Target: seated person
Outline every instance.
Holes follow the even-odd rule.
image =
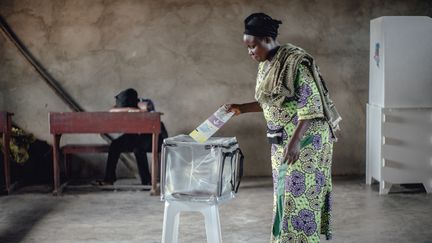
[[[142,185],[151,185],[151,175],[149,171],[147,156],[147,152],[152,152],[152,134],[123,134],[111,142],[109,149],[106,167],[105,177],[103,181],[99,180],[92,184],[101,186],[106,185],[113,185],[116,180],[116,168],[121,152],[134,152],[137,163]],[[154,112],[155,110],[153,102],[149,99],[139,99],[136,90],[130,88],[121,92],[115,96],[116,100],[116,105],[109,112]],[[163,123],[161,123],[161,132],[158,139],[158,152],[160,152],[163,139],[167,138],[168,136],[166,129]]]

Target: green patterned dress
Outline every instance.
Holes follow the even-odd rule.
[[[330,222],[331,218],[331,194],[332,188],[331,173],[333,138],[329,125],[324,119],[322,101],[311,72],[305,65],[301,64],[298,69],[297,78],[294,85],[296,98],[284,102],[281,108],[270,104],[261,104],[266,121],[269,129],[276,130],[283,127],[283,145],[272,144],[271,151],[272,170],[274,185],[274,197],[273,220],[276,212],[278,175],[285,147],[291,138],[299,120],[311,120],[311,124],[304,136],[313,136],[313,142],[306,146],[301,148],[299,160],[288,167],[285,177],[285,192],[283,206],[282,229],[279,237],[271,237],[271,243],[300,242],[319,242],[321,233],[325,235],[327,239],[331,238]],[[260,63],[257,78],[257,87],[265,76],[264,63]]]

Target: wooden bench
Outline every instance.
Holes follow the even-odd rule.
[[[63,157],[65,168],[66,175],[68,179],[71,179],[71,172],[72,170],[69,162],[69,155],[73,154],[86,153],[108,153],[109,151],[109,144],[68,144],[63,146],[62,146],[60,150]]]
[[[3,112],[0,112],[0,133],[2,134],[3,142],[3,154],[4,168],[5,186],[5,190],[8,194],[14,189],[11,185],[10,168],[10,153],[9,146],[10,138],[11,134],[12,122],[11,118],[13,114],[11,113],[5,112],[1,111]]]
[[[151,195],[159,195],[160,191],[157,185],[158,163],[158,139],[161,128],[161,113],[155,112],[148,113],[146,112],[51,112],[49,115],[50,132],[53,137],[53,156],[54,186],[53,195],[59,195],[64,187],[60,185],[60,141],[62,134],[79,134],[102,133],[124,133],[147,134],[152,134],[152,153],[151,180],[152,184]],[[65,155],[73,153],[85,153],[96,152],[94,153],[108,152],[109,145],[93,144],[76,144],[72,145],[67,145],[63,146],[62,151]]]

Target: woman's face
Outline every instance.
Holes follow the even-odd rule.
[[[251,57],[253,59],[256,61],[261,62],[265,61],[267,58],[268,53],[270,50],[268,43],[267,43],[265,38],[260,38],[250,35],[244,34],[243,39],[244,44],[246,45],[248,49],[248,53]]]

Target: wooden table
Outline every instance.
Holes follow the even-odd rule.
[[[3,142],[3,153],[4,167],[5,185],[5,189],[8,194],[12,191],[10,172],[10,153],[9,146],[10,138],[11,134],[12,122],[11,118],[13,114],[11,113],[1,111],[0,114],[0,133],[2,134]]]
[[[159,195],[160,191],[157,186],[158,164],[158,139],[161,128],[161,113],[157,112],[68,112],[51,112],[49,115],[50,132],[53,137],[53,159],[54,185],[53,195],[59,195],[64,187],[60,185],[60,141],[62,134],[118,133],[152,134],[152,161],[151,180],[152,184],[151,195]],[[86,149],[86,147],[91,147],[94,145],[73,145],[74,151],[79,150],[79,148]],[[91,148],[86,151],[98,151]],[[98,148],[95,144],[93,148]]]

